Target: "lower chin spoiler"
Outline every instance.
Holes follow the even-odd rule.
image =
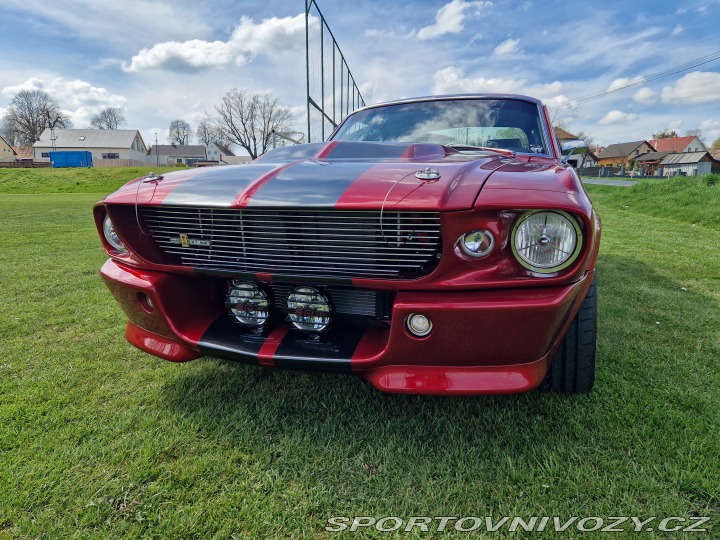
[[[549,364],[549,358],[545,357],[535,362],[510,366],[454,367],[430,366],[390,366],[379,368],[368,373],[359,373],[378,389],[385,392],[433,395],[482,395],[520,393],[533,390],[539,386],[545,377]]]
[[[550,359],[549,355],[537,361],[524,364],[497,366],[477,366],[461,367],[394,365],[382,367],[355,374],[368,380],[374,387],[383,392],[434,395],[482,395],[520,393],[533,390],[540,385],[546,374]],[[126,329],[126,338],[131,344],[148,353],[173,362],[186,362],[202,356],[199,352],[173,339],[153,333],[128,322]],[[318,368],[325,370],[351,372],[349,359],[340,361],[336,358],[301,358],[285,359],[277,353],[282,351],[279,346],[273,364],[278,367],[311,369]],[[312,347],[311,351],[317,355],[317,343],[312,340],[296,338],[300,342],[291,341],[292,348],[301,350],[303,346]],[[220,347],[215,346],[213,351],[204,351],[209,356],[223,357]],[[236,352],[227,356],[236,361]]]
[[[200,357],[201,355],[196,351],[170,338],[153,333],[128,322],[126,328],[125,337],[133,345],[143,351],[161,358],[174,362],[186,362]]]

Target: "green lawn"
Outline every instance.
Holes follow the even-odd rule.
[[[143,354],[124,342],[124,318],[97,275],[105,257],[93,226],[90,207],[102,194],[57,192],[72,176],[34,178],[43,194],[26,194],[28,179],[0,175],[0,423],[0,538],[310,538],[339,536],[323,531],[330,516],[521,516],[571,516],[711,517],[711,533],[643,532],[638,538],[720,537],[720,186],[709,178],[688,183],[648,181],[631,188],[587,186],[604,222],[599,271],[599,363],[596,387],[589,396],[569,397],[536,393],[503,397],[448,398],[384,395],[356,377],[267,370],[208,359],[177,366]],[[372,533],[379,538],[447,537],[520,538],[522,533],[455,532],[451,524],[443,533]],[[89,178],[79,175],[79,192],[100,184],[112,189],[128,178]],[[581,533],[571,527],[565,537],[617,537],[618,533]],[[532,537],[554,538],[547,530]]]
[[[137,167],[109,168],[102,167],[85,169],[67,168],[56,169],[50,168],[0,168],[0,194],[37,194],[60,193],[110,193],[126,182],[132,179],[146,174],[151,171],[158,173],[174,171],[183,169],[163,167]]]

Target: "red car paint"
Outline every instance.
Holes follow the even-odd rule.
[[[337,141],[275,150],[249,165],[171,173],[160,179],[137,179],[95,205],[95,218],[104,246],[111,256],[100,273],[128,318],[126,337],[135,347],[167,360],[182,362],[209,355],[271,367],[297,367],[356,373],[382,391],[425,394],[484,394],[520,392],[535,389],[542,381],[554,356],[594,277],[600,234],[600,222],[575,172],[560,161],[557,142],[550,129],[546,109],[535,100],[516,96],[474,96],[462,99],[520,100],[537,106],[545,143],[546,153],[465,152],[434,143],[389,143]],[[421,275],[395,277],[308,275],[300,265],[292,273],[267,270],[249,272],[188,266],[162,248],[142,212],[147,208],[220,209],[242,212],[268,208],[274,212],[310,208],[323,212],[381,212],[416,211],[438,212],[441,241],[437,260]],[[243,328],[233,321],[224,305],[229,281],[237,277],[266,286],[309,284],[317,288],[338,287],[345,291],[375,291],[378,300],[392,303],[381,318],[338,313],[331,332],[310,337],[279,316],[260,331]],[[525,213],[534,210],[562,211],[573,217],[582,233],[582,247],[576,259],[560,271],[542,274],[525,268],[515,257],[510,247],[512,228]],[[494,251],[480,260],[463,255],[455,243],[466,231],[487,229],[495,239]],[[414,337],[405,326],[406,316],[420,312],[432,321],[432,332],[426,337]],[[128,253],[121,253],[104,238],[103,222],[108,215]],[[437,181],[422,181],[414,174],[427,168],[440,173]],[[407,238],[423,236],[414,229]]]

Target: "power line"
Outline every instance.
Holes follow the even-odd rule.
[[[642,85],[692,69],[699,66],[720,60],[720,51],[715,52],[695,59],[662,71],[644,77],[640,77],[618,86],[609,89],[584,96],[553,108],[553,110],[572,108],[585,103],[604,97],[609,94],[629,88]]]

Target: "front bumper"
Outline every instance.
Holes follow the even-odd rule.
[[[248,330],[233,322],[223,308],[224,292],[216,279],[199,276],[187,276],[140,270],[109,260],[102,268],[101,275],[128,318],[126,337],[135,347],[168,360],[182,362],[202,356],[212,356],[272,367],[327,370],[352,373],[365,377],[378,389],[390,392],[429,394],[485,394],[514,393],[532,390],[542,382],[552,358],[592,279],[591,272],[575,284],[550,287],[502,289],[465,292],[398,292],[395,297],[390,324],[381,324],[364,317],[338,316],[331,330],[320,335],[310,335],[291,329],[286,321],[278,321],[262,331]],[[433,321],[433,331],[424,338],[413,337],[406,329],[404,319],[411,313],[422,313]]]

